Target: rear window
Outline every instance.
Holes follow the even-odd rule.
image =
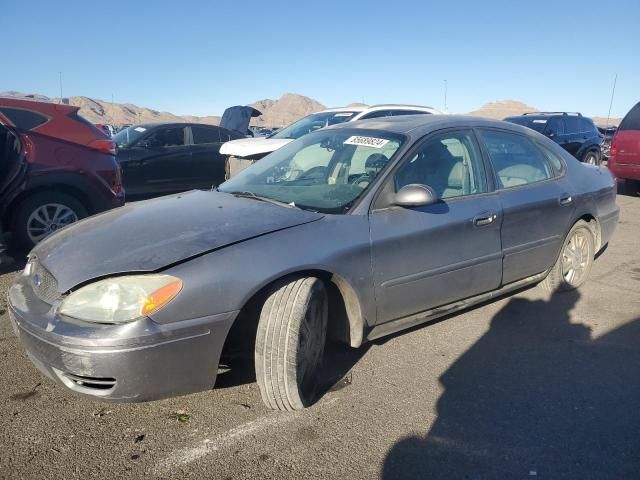
[[[580,123],[580,117],[571,115],[568,115],[564,117],[565,121],[566,132],[570,134],[575,133],[582,131]]]
[[[220,135],[218,129],[213,127],[199,127],[193,126],[191,127],[193,138],[193,144],[205,144],[216,143],[220,142]]]
[[[592,132],[595,130],[595,126],[591,120],[587,118],[581,117],[580,120],[581,131],[584,132]]]
[[[47,122],[48,118],[42,114],[27,110],[13,108],[4,107],[0,108],[0,112],[10,120],[15,126],[17,128],[21,130],[31,130]]]
[[[632,108],[624,118],[619,126],[618,130],[640,130],[640,102]]]
[[[548,120],[547,118],[534,118],[526,116],[520,117],[512,117],[504,119],[509,122],[528,127],[541,133],[544,130]]]

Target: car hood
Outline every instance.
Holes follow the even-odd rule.
[[[255,155],[270,153],[291,142],[293,139],[260,138],[249,138],[245,139],[234,140],[223,144],[220,149],[220,154],[240,157],[249,157]]]
[[[92,217],[68,227],[38,244],[31,253],[56,279],[59,293],[63,293],[76,286],[93,279],[126,272],[152,272],[229,245],[274,232],[314,221],[323,218],[321,214],[216,192],[193,191],[182,194],[134,203]]]

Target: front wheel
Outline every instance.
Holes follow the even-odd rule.
[[[328,301],[326,289],[322,281],[314,277],[304,277],[282,284],[272,292],[264,303],[260,316],[256,338],[255,355],[256,378],[264,404],[273,409],[291,411],[307,407],[315,401],[319,382],[318,377],[323,358],[326,336],[328,313]]]
[[[552,268],[543,282],[543,286],[550,291],[565,291],[575,289],[581,286],[587,279],[594,261],[595,249],[595,242],[593,233],[587,222],[580,220],[572,228],[566,238],[560,255],[556,263]]]

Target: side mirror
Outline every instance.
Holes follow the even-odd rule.
[[[419,184],[410,184],[401,188],[395,195],[393,203],[396,205],[404,207],[410,207],[425,206],[433,204],[439,201],[440,199],[437,193],[430,186]]]

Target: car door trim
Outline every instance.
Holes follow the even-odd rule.
[[[411,274],[387,280],[380,285],[383,288],[390,288],[420,280],[447,272],[453,272],[493,261],[502,258],[502,252],[497,252],[492,254],[467,260],[453,264],[445,265],[437,268]]]
[[[401,331],[411,327],[419,325],[446,315],[451,314],[478,304],[506,294],[528,285],[537,283],[543,279],[548,274],[548,270],[502,286],[501,288],[494,290],[472,297],[414,314],[377,325],[370,330],[367,335],[366,340],[369,341]]]
[[[512,255],[521,253],[527,251],[532,250],[539,247],[548,245],[560,240],[564,237],[560,235],[553,235],[555,236],[548,237],[530,242],[512,247],[504,248],[503,250],[505,258]]]

